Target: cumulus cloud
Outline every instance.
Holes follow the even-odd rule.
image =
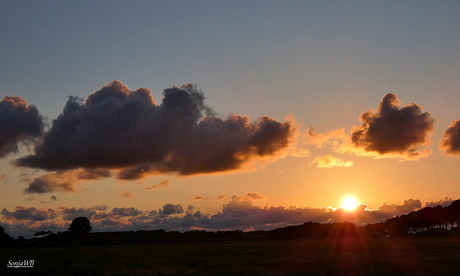
[[[460,120],[453,120],[450,125],[443,133],[443,135],[439,145],[441,150],[447,155],[457,156],[460,155]]]
[[[353,161],[345,161],[339,158],[331,156],[332,155],[328,155],[326,156],[317,156],[312,162],[312,164],[316,164],[317,169],[318,168],[325,168],[344,167],[351,167],[355,164],[354,163]]]
[[[170,180],[167,179],[167,180],[162,181],[157,184],[151,186],[147,186],[146,189],[149,190],[157,189],[166,187],[167,186],[170,184]]]
[[[32,141],[37,137],[41,135],[44,127],[43,117],[39,113],[37,109],[34,105],[28,105],[26,101],[20,97],[15,95],[16,96],[5,96],[0,103],[0,157],[4,157],[10,153],[14,153],[18,151],[18,143],[21,142],[27,144]]]
[[[413,103],[401,107],[401,105],[396,95],[389,93],[384,96],[378,107],[377,111],[373,110],[369,110],[361,114],[360,118],[363,125],[352,127],[351,139],[352,147],[349,149],[359,154],[368,155],[394,157],[401,157],[407,159],[418,159],[428,156],[432,151],[422,148],[431,144],[430,135],[434,129],[435,121],[428,112],[422,112],[422,108],[418,105]]]
[[[156,104],[149,89],[142,88],[132,91],[120,82],[115,80],[89,96],[85,102],[75,97],[70,97],[63,111],[53,123],[49,131],[45,133],[42,141],[35,146],[34,154],[18,159],[15,163],[20,166],[50,170],[92,169],[97,168],[120,169],[117,178],[129,180],[141,178],[151,174],[174,173],[185,175],[222,172],[243,169],[257,161],[265,160],[282,156],[287,148],[291,145],[296,129],[290,122],[279,122],[267,116],[251,123],[248,116],[231,115],[226,118],[218,118],[204,102],[205,96],[195,85],[189,84],[179,87],[174,87],[163,90],[162,104]]]
[[[76,186],[81,183],[82,180],[93,180],[110,177],[111,175],[110,171],[106,169],[78,169],[66,171],[51,172],[35,178],[29,182],[29,186],[23,190],[25,194],[41,194],[55,192],[78,192]]]
[[[163,215],[179,214],[185,213],[184,212],[184,210],[181,204],[177,204],[177,205],[169,203],[167,204],[165,204],[162,209],[161,209],[159,213]]]

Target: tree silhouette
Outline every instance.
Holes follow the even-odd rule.
[[[13,239],[8,235],[3,227],[3,226],[0,225],[0,248],[6,248],[10,246],[12,242]]]
[[[72,222],[70,226],[68,231],[69,231],[72,238],[77,245],[84,245],[89,243],[90,239],[90,232],[92,231],[92,227],[88,218],[84,217],[76,217]]]

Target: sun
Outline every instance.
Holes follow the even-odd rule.
[[[345,210],[350,211],[354,210],[358,205],[358,203],[356,199],[352,197],[347,197],[343,200],[342,205],[342,206]]]

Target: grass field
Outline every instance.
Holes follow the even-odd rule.
[[[441,238],[437,239],[359,239],[337,240],[309,240],[203,243],[163,244],[56,248],[0,250],[1,275],[460,275],[460,239]],[[35,260],[34,268],[6,268],[8,260]]]

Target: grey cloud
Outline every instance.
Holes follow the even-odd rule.
[[[361,116],[362,126],[352,128],[351,140],[354,147],[368,153],[373,153],[380,156],[386,155],[389,156],[396,155],[408,159],[418,159],[429,155],[430,151],[420,149],[431,144],[430,135],[434,129],[435,121],[428,112],[422,112],[422,108],[418,105],[413,103],[401,107],[397,95],[389,93],[384,96],[378,107],[377,112],[371,110],[364,112]]]
[[[16,206],[15,211],[11,212],[4,208],[1,213],[5,219],[12,220],[21,220],[42,221],[54,218],[55,216],[55,211],[51,209],[38,209],[34,207],[29,207],[29,208],[22,206]]]
[[[180,175],[221,172],[241,169],[249,163],[270,157],[274,158],[280,156],[291,144],[295,129],[289,122],[282,123],[265,116],[252,124],[247,116],[231,115],[225,119],[214,116],[212,110],[204,104],[204,94],[192,84],[165,89],[163,93],[164,97],[161,104],[156,104],[149,90],[143,87],[133,91],[118,81],[113,81],[89,96],[85,102],[75,97],[70,97],[63,111],[53,123],[51,128],[44,136],[42,142],[36,145],[34,154],[16,160],[16,165],[49,170],[68,170],[81,168],[90,169],[121,169],[116,178],[129,180],[141,178],[149,174],[176,173]]]
[[[165,204],[162,209],[159,213],[163,215],[179,214],[184,213],[184,210],[181,204],[177,204],[177,205],[169,203],[167,204]]]
[[[79,169],[75,170],[52,172],[48,173],[33,179],[29,182],[29,186],[23,190],[25,194],[41,194],[55,192],[77,192],[76,188],[75,186],[81,183],[81,180],[93,180],[110,177],[111,175],[110,171],[105,169]]]
[[[130,208],[122,207],[124,208],[113,208],[111,212],[112,215],[124,217],[135,216],[142,214],[142,211],[132,207]]]
[[[457,156],[460,155],[460,120],[453,120],[450,125],[443,133],[442,138],[439,145],[441,150],[447,155]]]
[[[18,96],[5,96],[0,103],[0,157],[4,157],[7,155],[18,151],[18,143],[20,142],[27,143],[32,141],[37,137],[41,135],[44,127],[43,117],[39,113],[37,109],[34,105],[28,105],[25,100]]]

